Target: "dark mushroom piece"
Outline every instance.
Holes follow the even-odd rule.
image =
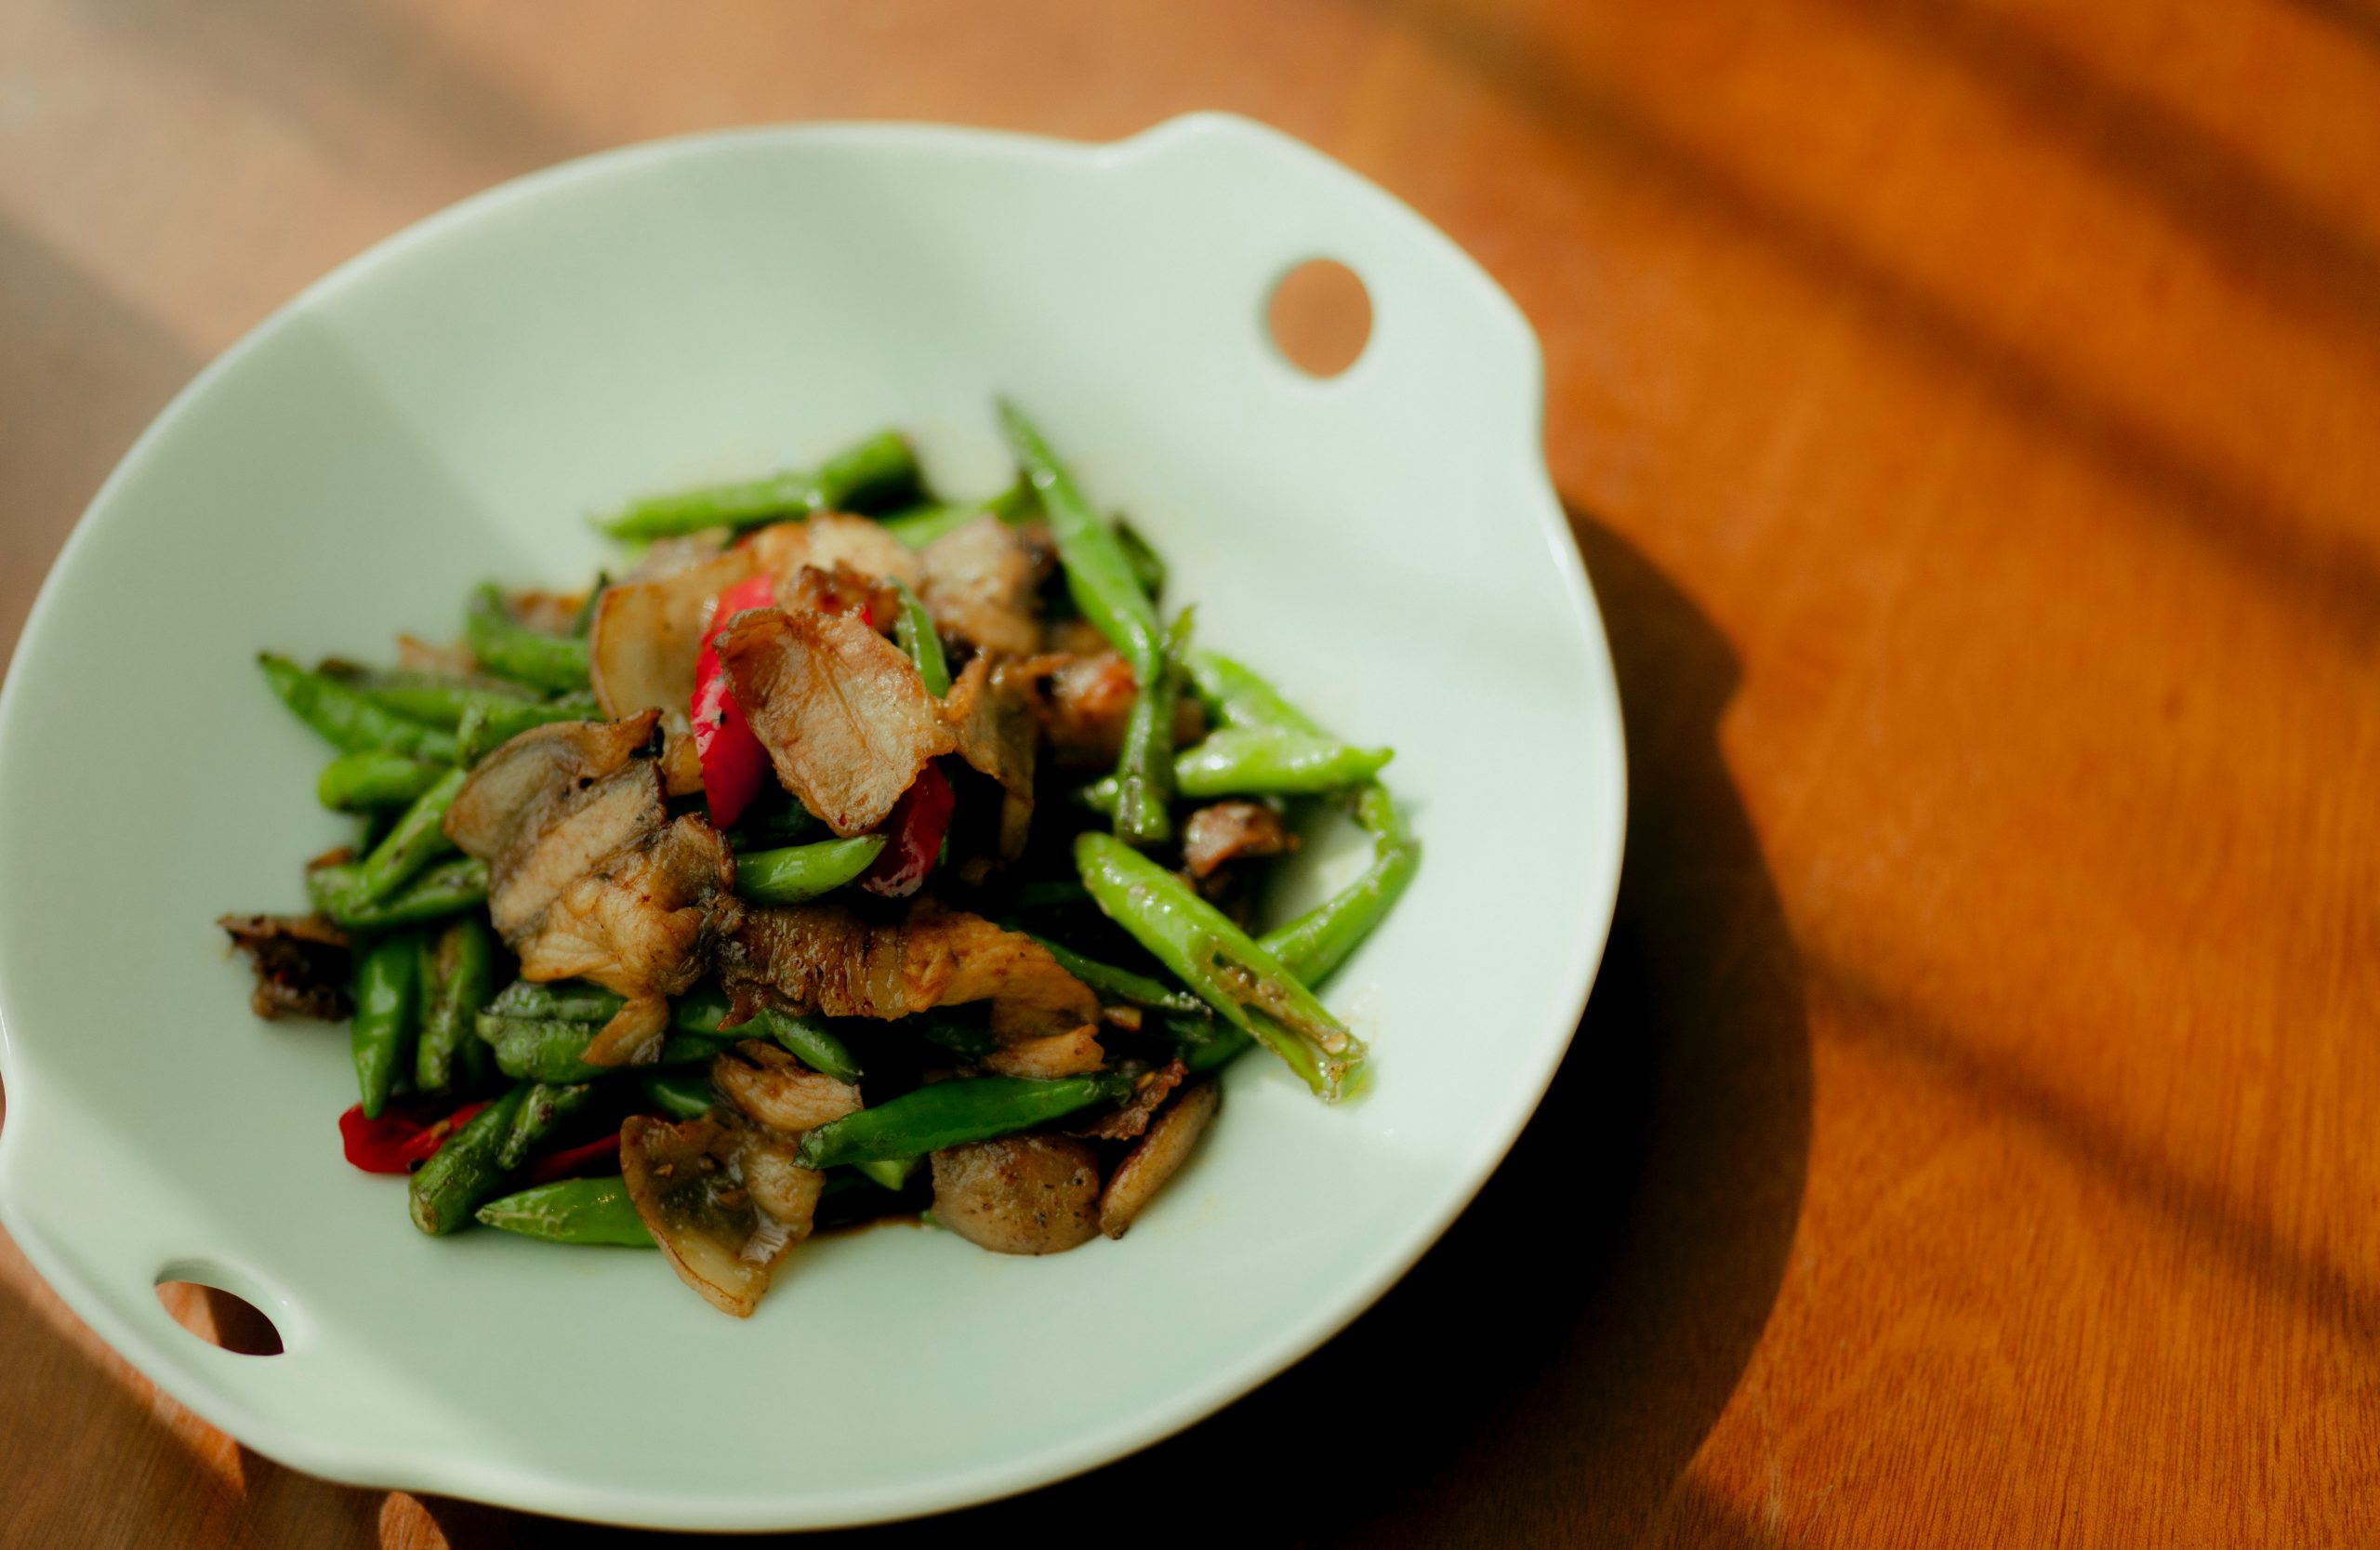
[[[721,1310],[737,1318],[749,1318],[786,1252],[807,1237],[824,1176],[795,1164],[791,1142],[715,1110],[714,1114],[675,1125],[646,1116],[632,1116],[622,1124],[620,1149],[624,1182],[641,1221],[681,1279]]]
[[[1220,1088],[1209,1080],[1189,1087],[1156,1118],[1110,1178],[1099,1202],[1098,1228],[1110,1239],[1119,1239],[1156,1195],[1186,1161],[1219,1106]]]
[[[932,1153],[933,1214],[939,1224],[981,1247],[998,1253],[1036,1255],[1072,1250],[1097,1236],[1100,1181],[1095,1154],[1085,1142],[1063,1135],[1020,1135],[951,1147]]]

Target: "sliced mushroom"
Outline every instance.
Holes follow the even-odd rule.
[[[786,1252],[808,1236],[822,1177],[793,1163],[791,1144],[749,1126],[724,1120],[715,1114],[673,1125],[647,1116],[632,1116],[622,1124],[621,1155],[624,1182],[641,1220],[680,1277],[715,1306],[737,1318],[749,1318]]]
[[[795,1136],[858,1111],[863,1106],[859,1087],[807,1068],[781,1047],[747,1039],[716,1059],[712,1074],[715,1086],[746,1116],[776,1131]]]
[[[1162,1110],[1111,1176],[1098,1204],[1098,1229],[1111,1239],[1119,1239],[1157,1193],[1187,1159],[1219,1106],[1220,1088],[1211,1080],[1203,1080],[1183,1091],[1173,1104]]]
[[[1045,1254],[1076,1248],[1097,1235],[1098,1171],[1095,1154],[1086,1143],[1062,1135],[1022,1135],[975,1143],[934,1152],[931,1158],[935,1221],[971,1241],[996,1253]]]
[[[1090,1122],[1070,1130],[1070,1133],[1090,1138],[1118,1141],[1137,1138],[1145,1132],[1154,1114],[1187,1078],[1187,1066],[1177,1057],[1160,1068],[1139,1076],[1131,1100],[1121,1107],[1104,1114]]]

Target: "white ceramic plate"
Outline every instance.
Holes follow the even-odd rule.
[[[1201,114],[1108,147],[892,125],[774,129],[656,143],[574,163],[478,196],[374,249],[311,289],[203,374],[145,434],[96,499],[43,590],[0,700],[1,1220],[73,1309],[168,1393],[265,1454],[316,1474],[623,1523],[734,1530],[848,1523],[941,1509],[1037,1485],[1109,1460],[1199,1419],[1296,1360],[1368,1305],[1438,1236],[1508,1149],[1567,1044],[1600,953],[1617,886],[1624,795],[1620,722],[1600,625],[1540,453],[1540,359],[1523,317],[1470,258],[1401,205],[1322,156],[1251,122]],[[1257,664],[1330,726],[1400,750],[1389,774],[1427,846],[1419,883],[1329,992],[1375,1044],[1376,1091],[1333,1110],[1259,1056],[1232,1068],[1223,1118],[1195,1162],[1126,1239],[1045,1260],[1000,1258],[932,1230],[879,1229],[802,1250],[750,1322],[721,1318],[646,1253],[559,1249],[490,1232],[433,1242],[409,1228],[399,1185],[343,1166],[333,1119],[353,1095],[342,1033],[255,1020],[212,919],[222,910],[299,907],[298,861],[346,836],[311,796],[324,751],[258,682],[257,648],[385,657],[395,630],[450,629],[474,579],[578,581],[600,559],[584,516],[639,492],[801,462],[881,423],[910,428],[945,488],[992,489],[1005,475],[988,405],[1003,391],[1030,407],[1098,499],[1127,509],[1174,564],[1170,598],[1198,603],[1201,639]],[[1369,286],[1376,326],[1357,364],[1328,382],[1303,378],[1273,351],[1260,319],[1275,279],[1316,255],[1343,259]],[[219,1284],[268,1311],[285,1353],[242,1358],[189,1337],[152,1296],[160,1278]],[[1356,857],[1324,854],[1306,886],[1334,882]]]

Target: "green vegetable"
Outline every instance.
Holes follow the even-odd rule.
[[[641,1079],[641,1088],[645,1097],[664,1114],[674,1119],[682,1120],[697,1118],[708,1111],[715,1101],[711,1082],[707,1073],[699,1075],[676,1075],[650,1074]]]
[[[1021,467],[1038,496],[1066,577],[1068,590],[1080,613],[1101,630],[1131,667],[1138,683],[1148,685],[1159,675],[1160,631],[1156,611],[1115,531],[1091,508],[1035,427],[1014,404],[1002,401],[998,407],[1005,432]]]
[[[351,914],[389,897],[441,855],[455,849],[442,828],[447,809],[468,777],[465,771],[450,767],[409,806],[392,828],[357,867],[337,905]]]
[[[591,694],[568,694],[550,700],[509,702],[484,701],[466,708],[456,729],[456,762],[467,769],[511,738],[536,726],[562,722],[602,719],[601,709]]]
[[[1173,792],[1173,744],[1174,707],[1180,696],[1183,654],[1187,650],[1193,615],[1186,609],[1173,621],[1165,637],[1157,672],[1142,678],[1130,716],[1118,765],[1115,828],[1119,836],[1139,845],[1160,843],[1171,836],[1169,807]]]
[[[456,920],[425,944],[421,997],[424,1010],[415,1062],[415,1085],[423,1092],[442,1092],[456,1085],[457,1057],[486,1048],[475,1039],[475,1011],[487,998],[492,984],[495,937],[485,919],[474,911]]]
[[[355,864],[342,863],[311,868],[306,882],[313,906],[350,932],[376,932],[442,918],[484,904],[488,889],[488,865],[480,859],[458,857],[429,868],[386,898],[369,905],[350,907],[343,901],[360,868]]]
[[[825,510],[880,510],[917,491],[921,478],[913,451],[903,436],[887,430],[847,448],[813,470],[784,472],[756,481],[702,487],[639,501],[598,525],[615,539],[641,540],[684,535],[717,526],[747,527]]]
[[[377,1119],[390,1097],[400,1065],[410,1053],[410,1044],[416,1028],[420,948],[415,937],[401,934],[383,937],[364,947],[358,964],[355,1011],[350,1028],[350,1050],[365,1117]]]
[[[943,1148],[1025,1130],[1099,1102],[1122,1102],[1131,1094],[1131,1079],[1116,1072],[1048,1080],[983,1076],[933,1083],[808,1132],[799,1146],[798,1162],[811,1168],[911,1159]]]
[[[485,1225],[536,1239],[564,1244],[651,1248],[654,1244],[627,1192],[623,1178],[615,1176],[569,1179],[538,1186],[493,1200],[478,1209],[476,1219]]]
[[[888,532],[910,548],[922,548],[988,511],[1010,524],[1025,521],[1038,509],[1030,484],[1021,478],[1014,485],[984,502],[925,503],[886,515],[879,523]]]
[[[1254,1039],[1236,1026],[1209,1018],[1193,1025],[1188,1019],[1169,1020],[1168,1028],[1175,1033],[1184,1063],[1191,1075],[1202,1075],[1223,1067],[1254,1046]]]
[[[895,579],[893,584],[900,601],[900,612],[896,621],[896,640],[917,667],[926,692],[938,699],[948,694],[952,682],[937,630],[924,605],[906,585]]]
[[[324,767],[317,783],[317,798],[324,807],[337,811],[362,812],[406,806],[435,784],[443,771],[440,765],[378,749],[342,754]]]
[[[791,1014],[762,1007],[747,1022],[729,1028],[721,1026],[730,1008],[724,997],[711,987],[703,987],[679,999],[673,1006],[673,1027],[690,1033],[733,1038],[769,1038],[813,1069],[845,1082],[858,1082],[863,1071],[841,1040],[816,1017]]]
[[[759,904],[794,904],[808,901],[850,882],[866,869],[886,843],[885,836],[869,834],[739,855],[736,859],[735,890],[739,896]]]
[[[514,619],[506,605],[502,590],[493,583],[484,583],[472,592],[466,610],[466,637],[473,653],[483,666],[497,675],[551,692],[585,691],[589,683],[588,649],[586,642],[574,636],[550,634],[527,628]]]
[[[1185,667],[1197,693],[1219,722],[1227,726],[1279,729],[1321,737],[1329,735],[1318,724],[1288,702],[1268,682],[1236,661],[1208,650],[1189,652]]]
[[[556,1084],[583,1083],[612,1073],[612,1068],[591,1065],[580,1058],[602,1025],[588,1022],[526,1018],[483,1012],[474,1019],[477,1036],[494,1049],[497,1067],[506,1077]]]
[[[1130,523],[1118,516],[1113,523],[1114,534],[1143,590],[1154,601],[1161,598],[1168,576],[1168,568],[1164,560]]]
[[[350,752],[383,751],[405,754],[436,762],[451,762],[456,749],[452,735],[387,709],[359,691],[329,676],[307,670],[286,657],[264,652],[257,659],[270,687],[297,716],[338,749]]]
[[[1171,989],[1151,977],[1090,959],[1045,936],[1028,934],[1055,958],[1061,967],[1104,998],[1147,1008],[1196,1015],[1205,1012],[1205,1002],[1188,992]]]
[[[402,715],[443,728],[454,729],[472,707],[505,708],[536,703],[541,696],[536,689],[497,679],[400,669],[359,673],[346,681],[375,701]]]
[[[1274,954],[1250,938],[1181,879],[1110,836],[1092,832],[1077,837],[1075,854],[1078,870],[1099,907],[1214,1010],[1277,1054],[1327,1101],[1336,1101],[1355,1090],[1366,1055],[1362,1043],[1329,1013]]]
[[[731,850],[740,857],[754,853],[785,846],[806,840],[825,826],[797,801],[788,799],[757,803],[725,837]]]
[[[1280,729],[1223,727],[1173,758],[1172,777],[1179,795],[1189,799],[1243,795],[1318,795],[1368,781],[1394,757],[1391,749],[1356,748],[1329,738]],[[1112,775],[1081,789],[1077,799],[1096,812],[1117,812],[1121,787]]]
[[[490,1195],[503,1177],[497,1156],[515,1121],[528,1089],[516,1087],[484,1107],[443,1143],[437,1152],[410,1177],[409,1210],[413,1222],[424,1233],[440,1236],[456,1230],[468,1220],[474,1207]]]
[[[540,1081],[530,1085],[524,1092],[495,1154],[496,1167],[508,1172],[521,1166],[536,1147],[553,1133],[562,1120],[585,1107],[597,1091],[592,1082],[560,1084]]]
[[[1326,979],[1393,907],[1419,868],[1421,848],[1385,788],[1375,784],[1359,788],[1353,798],[1355,820],[1373,836],[1375,856],[1364,873],[1341,893],[1260,939],[1302,981],[1312,985]]]
[[[920,1157],[913,1156],[908,1158],[869,1160],[851,1165],[855,1172],[883,1188],[897,1192],[905,1188],[915,1171],[924,1159]]]

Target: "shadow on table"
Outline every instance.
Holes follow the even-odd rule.
[[[1684,1475],[1693,1453],[1734,1391],[1777,1294],[1794,1233],[1808,1146],[1811,1074],[1801,979],[1776,892],[1717,744],[1716,726],[1738,679],[1733,654],[1707,619],[1643,556],[1593,519],[1572,512],[1611,636],[1627,722],[1632,789],[1627,863],[1611,944],[1579,1036],[1542,1106],[1509,1159],[1440,1244],[1368,1315],[1301,1366],[1198,1427],[1092,1475],[962,1515],[841,1535],[848,1542],[890,1546],[1045,1531],[1052,1523],[1270,1544],[1633,1543],[1650,1538],[1717,1547],[1773,1543],[1769,1532]],[[425,1504],[456,1549],[581,1542],[587,1530],[436,1500]]]

